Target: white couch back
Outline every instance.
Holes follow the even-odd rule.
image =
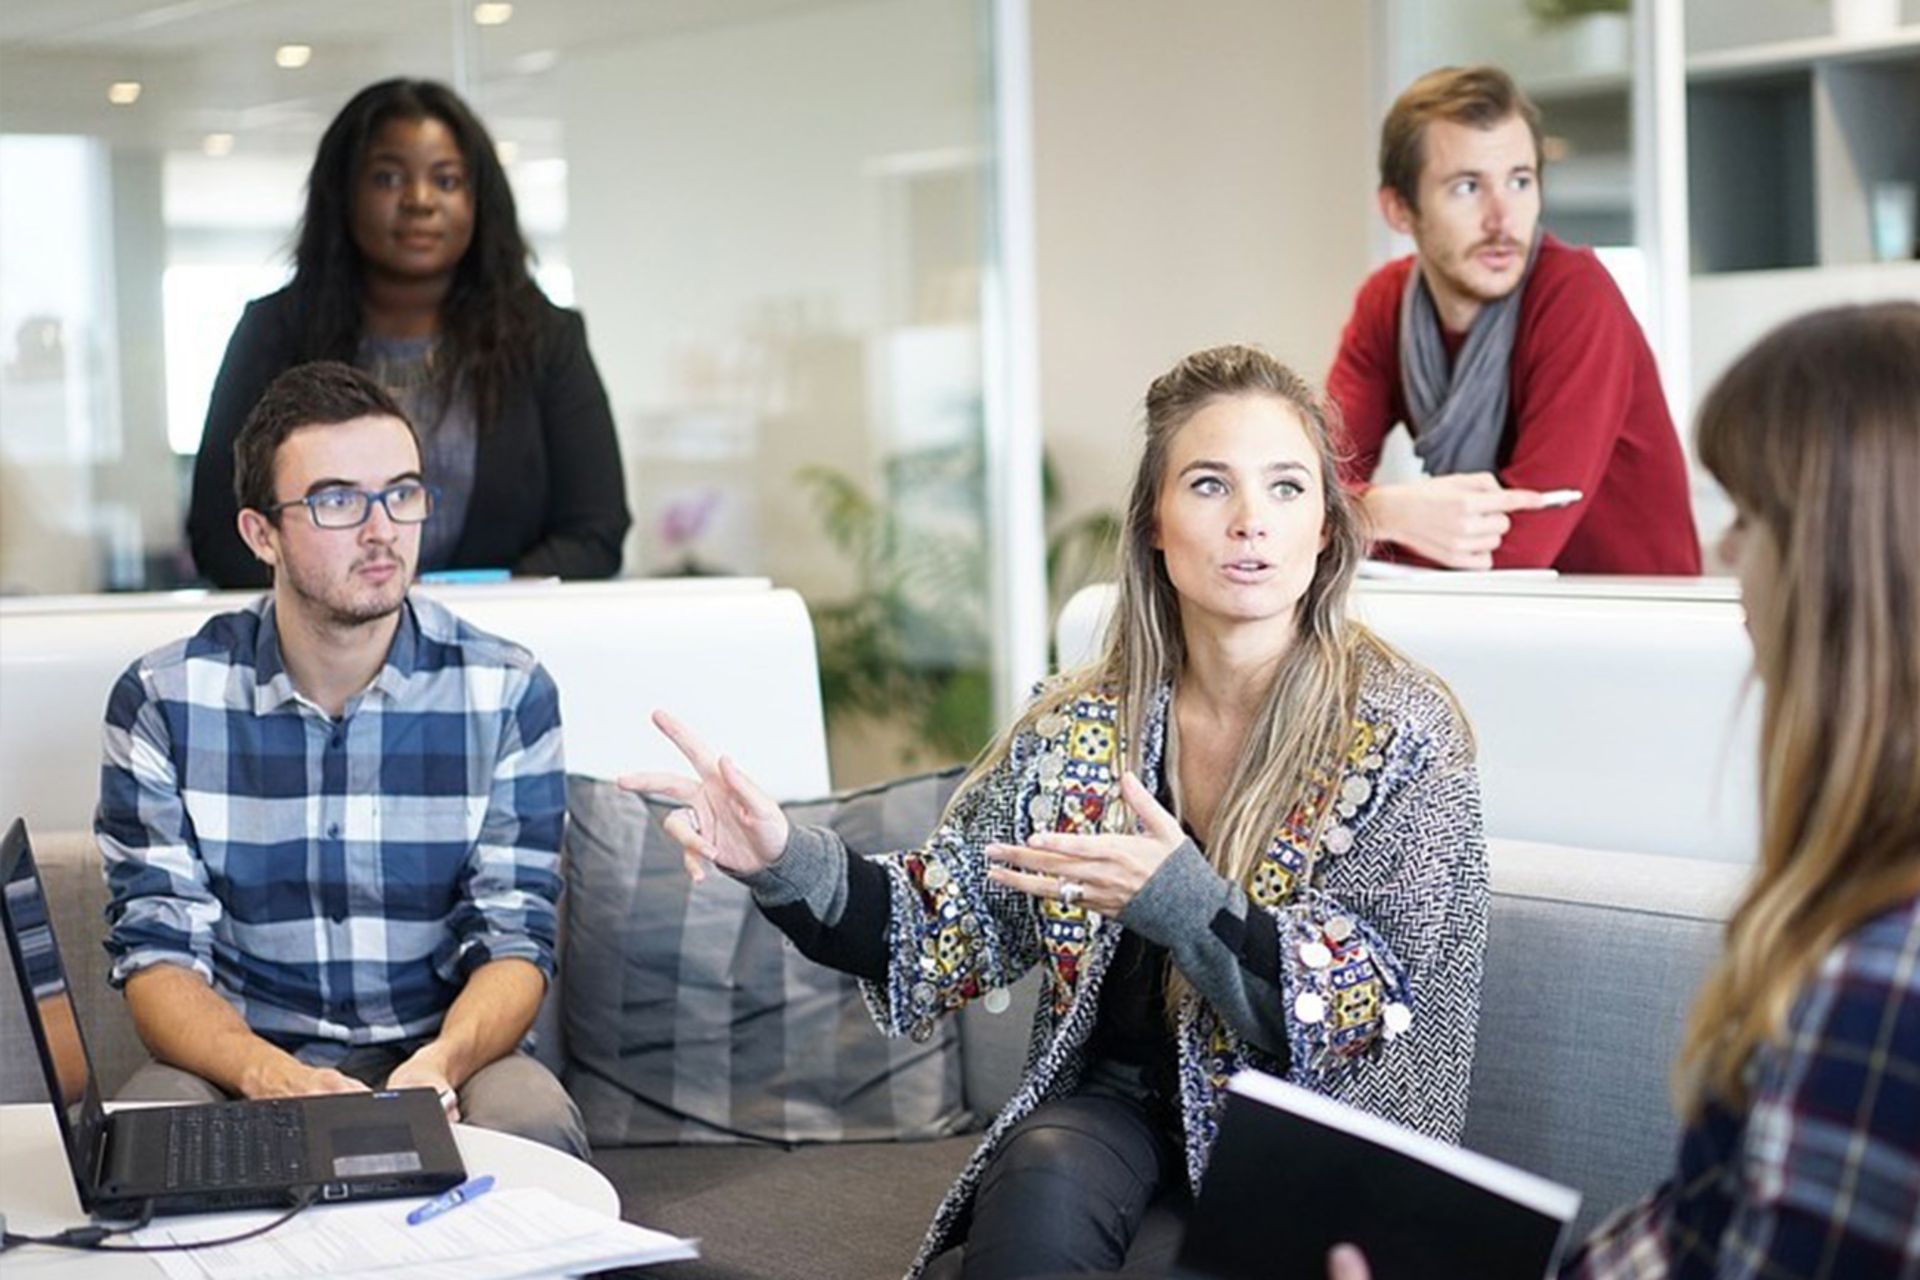
[[[525,645],[538,656],[559,685],[569,770],[606,777],[633,769],[682,767],[677,754],[647,720],[653,707],[667,707],[726,750],[780,799],[813,798],[831,790],[815,646],[809,617],[799,596],[758,579],[672,579],[583,584],[535,583],[429,588],[433,595],[477,626]],[[88,827],[97,798],[101,719],[113,680],[140,654],[195,631],[208,616],[245,605],[249,594],[192,592],[160,595],[31,598],[0,602],[0,823],[22,813],[37,831]]]
[[[1571,578],[1515,584],[1463,579],[1362,582],[1354,611],[1390,642],[1442,675],[1465,706],[1476,733],[1490,835],[1562,844],[1749,862],[1757,849],[1756,696],[1747,696],[1751,652],[1732,584],[1712,579],[1687,583]],[[1055,635],[1063,668],[1088,660],[1099,646],[1114,599],[1111,585],[1078,592],[1063,611]]]

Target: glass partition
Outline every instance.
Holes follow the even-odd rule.
[[[634,527],[625,547],[626,574],[765,574],[814,604],[841,783],[969,756],[991,727],[982,318],[994,194],[991,6],[983,0],[732,0],[727,4],[448,4],[443,0],[147,6],[15,0],[0,23],[0,590],[37,593],[168,588],[197,580],[181,534],[189,476],[214,375],[243,304],[282,285],[315,144],[334,112],[363,85],[396,73],[445,80],[458,88],[494,132],[547,295],[580,311],[616,418]]]

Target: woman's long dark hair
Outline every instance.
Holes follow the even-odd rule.
[[[388,120],[439,120],[453,133],[467,170],[474,212],[472,239],[441,308],[437,378],[443,394],[462,381],[472,389],[478,424],[484,431],[496,418],[506,386],[525,375],[535,356],[541,293],[528,272],[529,250],[519,228],[512,191],[486,127],[450,88],[429,80],[389,79],[362,89],[335,117],[320,142],[308,180],[306,205],[296,244],[293,288],[301,359],[353,360],[364,331],[364,262],[351,233],[354,198],[366,152],[374,135]]]

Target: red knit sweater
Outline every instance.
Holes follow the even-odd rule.
[[[1495,568],[1547,567],[1573,573],[1699,574],[1701,565],[1683,452],[1663,398],[1652,353],[1617,286],[1590,249],[1572,247],[1545,236],[1523,298],[1511,367],[1509,422],[1498,457],[1497,477],[1504,486],[1542,490],[1577,488],[1585,497],[1568,508],[1513,514],[1512,527],[1492,557]],[[1408,417],[1402,392],[1397,331],[1400,300],[1413,259],[1409,256],[1381,267],[1361,287],[1327,386],[1343,417],[1341,481],[1360,490],[1371,480],[1386,432]],[[1450,354],[1457,354],[1466,335],[1444,334]]]

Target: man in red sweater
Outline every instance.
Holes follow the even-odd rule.
[[[1415,255],[1386,264],[1362,285],[1327,387],[1344,417],[1342,479],[1358,496],[1377,539],[1400,558],[1465,569],[1545,567],[1580,573],[1699,574],[1700,551],[1689,503],[1686,464],[1647,343],[1616,286],[1593,253],[1540,233],[1539,113],[1504,71],[1482,67],[1433,71],[1398,98],[1382,129],[1380,205],[1388,224],[1415,242]],[[1370,484],[1387,431],[1406,422],[1428,475],[1403,484]]]

